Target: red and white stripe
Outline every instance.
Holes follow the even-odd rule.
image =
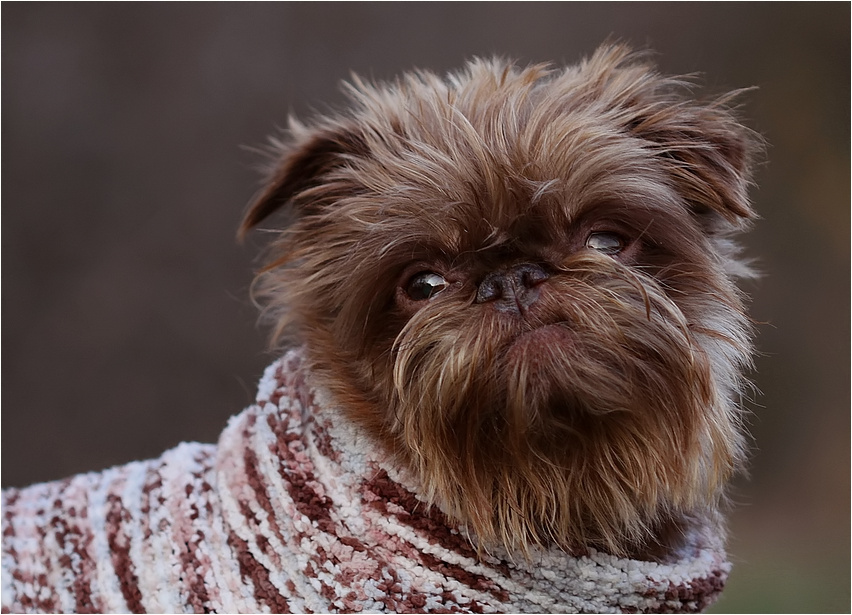
[[[311,386],[298,352],[291,352],[268,368],[260,384],[257,403],[231,419],[217,446],[186,442],[154,459],[21,489],[7,489],[2,496],[2,612],[595,612],[698,611],[712,603],[724,584],[729,569],[719,528],[697,526],[691,530],[690,545],[668,563],[621,559],[600,552],[577,558],[555,550],[534,553],[530,561],[498,553],[478,556],[464,532],[418,500],[416,484],[389,465],[366,436]]]

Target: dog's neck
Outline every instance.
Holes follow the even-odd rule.
[[[360,428],[345,419],[323,391],[315,388],[298,351],[292,351],[268,368],[260,384],[256,404],[232,420],[220,439],[216,469],[218,488],[226,520],[251,554],[249,560],[263,563],[272,585],[300,610],[430,611],[435,609],[534,612],[701,610],[715,600],[728,574],[721,529],[700,523],[686,529],[686,544],[663,563],[619,558],[592,550],[579,558],[555,549],[533,551],[529,558],[494,550],[478,554],[465,531],[452,525],[438,509],[426,506],[418,495],[416,480],[401,474]]]

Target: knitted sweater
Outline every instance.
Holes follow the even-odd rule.
[[[688,546],[664,563],[624,559],[596,551],[576,557],[557,550],[534,552],[529,559],[495,551],[478,556],[464,532],[450,524],[440,511],[419,501],[416,483],[395,470],[359,428],[344,419],[321,392],[312,387],[299,353],[291,352],[265,370],[255,404],[231,419],[217,446],[186,442],[155,459],[2,493],[2,611],[121,612],[586,612],[697,611],[714,601],[729,571],[719,528],[698,526],[689,529]]]

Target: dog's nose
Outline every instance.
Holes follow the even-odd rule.
[[[549,277],[544,268],[537,264],[523,263],[510,268],[489,273],[479,285],[476,297],[476,303],[494,302],[496,308],[503,311],[519,314],[528,309],[538,298],[540,294],[539,285]]]

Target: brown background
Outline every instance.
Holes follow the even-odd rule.
[[[758,85],[747,98],[746,116],[769,139],[768,164],[759,170],[754,198],[763,219],[746,242],[766,276],[747,287],[760,328],[756,399],[752,427],[757,443],[751,479],[736,486],[731,548],[737,566],[718,611],[849,611],[849,339],[850,6],[846,3],[407,4],[3,4],[2,9],[2,421],[2,485],[21,485],[154,455],[182,440],[213,441],[227,419],[253,398],[256,379],[270,358],[247,293],[259,238],[239,247],[233,237],[244,206],[257,187],[256,156],[245,147],[260,144],[292,111],[304,117],[312,108],[342,101],[337,83],[352,71],[382,79],[417,65],[445,72],[472,55],[502,54],[530,61],[574,62],[610,35],[656,50],[665,72],[702,72],[711,91]]]

